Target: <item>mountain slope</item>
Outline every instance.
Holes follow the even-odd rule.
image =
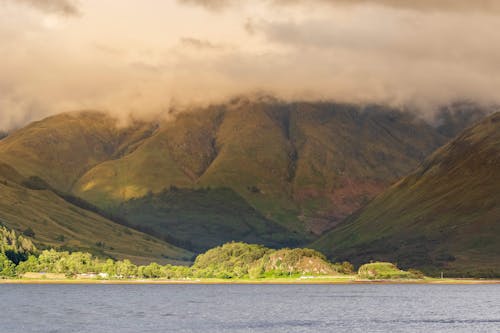
[[[460,127],[462,117],[450,117],[454,124],[440,130],[408,112],[373,106],[366,107],[329,103],[284,103],[269,98],[253,100],[239,98],[227,103],[175,114],[170,119],[156,123],[133,122],[121,127],[116,120],[98,112],[81,112],[54,116],[15,131],[0,141],[0,160],[12,165],[25,179],[36,175],[57,191],[80,197],[104,210],[119,215],[136,227],[162,239],[178,239],[203,249],[231,240],[258,242],[273,246],[283,246],[300,241],[308,242],[339,223],[420,163],[425,156],[448,140],[447,135]],[[171,188],[179,189],[176,195],[162,195]]]
[[[216,245],[236,239],[276,247],[297,245],[301,240],[300,236],[296,235],[277,223],[267,219],[230,188],[180,189],[174,187],[156,194],[149,194],[144,197],[130,200],[123,203],[114,211],[118,215],[125,216],[132,221],[140,221],[140,230],[150,230],[150,234],[173,235],[187,248],[196,252],[202,252]]]
[[[166,262],[176,262],[189,261],[191,256],[190,252],[177,248],[157,239],[115,223],[95,213],[78,207],[68,202],[50,190],[34,190],[22,185],[27,180],[9,166],[0,162],[0,223],[12,229],[22,232],[31,229],[34,233],[34,241],[42,248],[46,246],[88,250],[99,255],[123,259],[127,258],[139,263],[145,263],[153,261]]]
[[[120,158],[101,163],[87,171],[73,186],[73,193],[103,207],[113,207],[124,201],[144,196],[150,191],[157,193],[171,186],[182,188],[220,187],[233,189],[267,218],[283,224],[287,228],[304,233],[310,230],[319,233],[337,223],[418,164],[422,158],[447,140],[431,126],[409,114],[381,108],[370,110],[358,107],[325,103],[302,103],[288,104],[268,101],[260,102],[237,100],[232,103],[181,114],[164,124],[150,137],[146,139],[131,153]]]
[[[459,275],[500,275],[500,113],[497,113],[464,132],[451,142],[438,150],[425,161],[422,166],[378,197],[340,226],[324,236],[313,245],[334,258],[347,258],[359,262],[371,259],[396,261],[405,266],[420,267],[429,271],[443,270]]]
[[[14,132],[0,142],[0,160],[12,166],[26,177],[37,176],[43,179],[59,190],[68,192],[79,177],[90,168],[115,156],[148,133],[150,125],[138,124],[125,128],[118,127],[116,120],[102,113],[87,111],[61,114],[33,123],[22,129]]]
[[[298,157],[293,180],[293,194],[296,201],[301,203],[301,209],[307,223],[307,216],[320,217],[327,220],[326,226],[317,225],[319,232],[338,223],[419,163],[425,155],[447,140],[435,131],[433,127],[410,114],[384,108],[372,107],[362,108],[346,105],[325,104],[297,105],[293,115],[292,137],[295,143]]]

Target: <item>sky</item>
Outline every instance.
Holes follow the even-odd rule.
[[[458,101],[469,101],[487,105],[500,103],[500,1],[493,0],[176,0],[0,0],[0,130],[8,130],[52,114],[81,109],[103,110],[122,117],[155,115],[172,109],[221,102],[236,95],[270,94],[285,100],[328,100],[351,103],[377,103],[400,107],[412,106],[425,113],[439,106]]]

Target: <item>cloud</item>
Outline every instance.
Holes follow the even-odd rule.
[[[281,47],[283,63],[288,63],[289,72],[280,75],[285,82],[296,82],[296,88],[308,89],[317,95],[345,101],[374,102],[400,105],[417,104],[424,107],[446,103],[454,100],[467,99],[487,103],[499,103],[500,99],[495,92],[500,83],[500,69],[497,65],[497,60],[500,56],[500,36],[493,31],[500,28],[500,23],[495,16],[468,17],[464,15],[405,13],[395,14],[392,9],[375,11],[358,11],[355,20],[338,18],[334,16],[321,19],[256,21],[251,23],[250,30],[271,44]]]
[[[70,110],[87,109],[108,110],[115,115],[151,115],[194,105],[223,102],[232,96],[264,92],[286,100],[331,100],[350,103],[374,103],[416,108],[427,114],[441,105],[466,100],[483,105],[500,104],[500,65],[500,33],[500,13],[482,11],[491,2],[469,1],[476,11],[463,10],[466,2],[453,0],[454,11],[442,10],[446,1],[418,2],[372,0],[371,5],[352,6],[346,3],[368,4],[368,1],[287,0],[235,1],[243,5],[221,12],[206,11],[169,1],[144,0],[100,1],[81,1],[85,15],[78,20],[65,20],[53,15],[38,15],[20,6],[4,6],[5,10],[0,11],[0,54],[5,55],[0,63],[0,130],[15,127],[51,114]],[[229,1],[204,2],[213,9],[232,5]],[[57,27],[46,25],[47,18],[61,22]],[[45,4],[49,1],[36,2],[30,4]],[[347,5],[333,7],[331,3]]]
[[[7,1],[12,3],[16,3],[29,6],[46,13],[58,14],[70,16],[75,16],[80,14],[78,6],[75,0],[2,0]]]
[[[180,40],[180,44],[185,47],[189,48],[193,48],[199,50],[222,50],[226,48],[226,46],[218,44],[213,43],[207,40],[205,40],[189,37],[182,37]]]
[[[242,2],[242,0],[177,0],[181,3],[185,4],[200,5],[207,8],[216,10],[219,9]]]
[[[345,6],[374,5],[407,10],[428,11],[471,11],[496,12],[500,11],[500,4],[498,0],[407,0],[260,0],[261,3],[278,6],[299,5],[322,5]],[[180,3],[198,5],[214,10],[255,2],[247,0],[178,0]]]

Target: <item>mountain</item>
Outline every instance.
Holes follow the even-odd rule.
[[[496,113],[467,130],[431,155],[420,167],[398,182],[342,224],[315,242],[314,247],[323,251],[333,258],[348,258],[358,263],[369,260],[389,260],[396,261],[406,267],[419,267],[430,273],[436,274],[441,271],[460,276],[500,276],[500,113]]]
[[[93,112],[73,113],[61,114],[31,124],[24,128],[13,133],[0,142],[0,155],[1,161],[12,166],[22,174],[26,176],[38,176],[46,181],[59,190],[69,192],[77,179],[87,170],[93,166],[115,157],[141,137],[149,128],[140,124],[125,128],[120,128],[116,120],[101,113]]]
[[[124,220],[136,229],[197,251],[209,248],[231,240],[259,243],[274,247],[294,245],[309,242],[338,224],[419,164],[424,157],[446,142],[468,120],[452,112],[437,127],[411,113],[378,106],[360,106],[330,103],[286,103],[267,98],[253,100],[241,98],[226,103],[169,115],[168,119],[155,122],[134,122],[124,125],[103,113],[87,111],[62,114],[44,119],[12,132],[0,142],[0,161],[14,167],[23,178],[41,180],[57,193],[81,198],[109,214]],[[446,126],[452,119],[454,126]]]
[[[372,110],[353,106],[323,103],[315,104],[304,103],[290,104],[238,101],[233,103],[180,114],[159,126],[152,136],[146,139],[132,152],[120,158],[100,163],[83,174],[73,186],[73,193],[104,208],[114,208],[130,200],[142,197],[151,191],[154,195],[172,186],[180,188],[230,188],[268,219],[304,235],[312,231],[319,234],[337,223],[413,168],[429,153],[446,141],[447,137],[438,133],[434,127],[410,114],[381,108]]]
[[[0,224],[24,234],[31,236],[39,248],[52,247],[63,249],[84,250],[106,257],[110,257],[120,259],[127,258],[139,263],[148,263],[154,260],[162,262],[178,263],[187,262],[191,259],[192,253],[173,246],[153,237],[116,223],[94,212],[78,207],[51,190],[38,188],[31,182],[7,164],[0,162]]]

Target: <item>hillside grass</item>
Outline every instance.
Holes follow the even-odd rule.
[[[323,251],[333,258],[348,258],[357,263],[369,260],[385,260],[398,263],[405,267],[417,267],[432,275],[438,275],[442,271],[449,275],[459,276],[486,277],[500,276],[500,267],[498,263],[500,256],[500,224],[498,224],[500,213],[500,174],[498,170],[500,163],[500,114],[496,114],[469,129],[450,143],[438,150],[425,161],[421,167],[389,189],[343,224],[316,242],[313,246]]]
[[[169,262],[174,263],[189,262],[192,256],[191,252],[173,246],[151,236],[115,223],[96,214],[73,205],[49,190],[33,190],[13,182],[11,176],[7,179],[0,175],[0,223],[11,229],[16,230],[21,233],[25,230],[32,230],[34,234],[33,240],[40,248],[49,247],[74,250],[85,250],[102,256],[120,259],[127,258],[139,263],[149,262],[153,260],[165,263]]]

